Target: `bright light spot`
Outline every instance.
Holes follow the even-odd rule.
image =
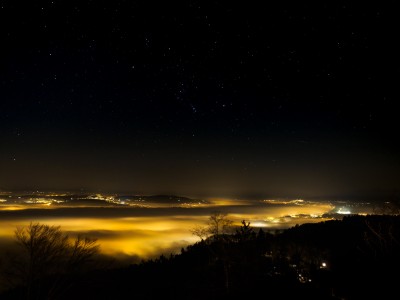
[[[252,226],[257,227],[267,227],[267,224],[266,224],[262,222],[255,222],[251,223]]]
[[[337,213],[340,214],[351,214],[351,211],[347,209],[341,207],[341,208],[338,209]]]

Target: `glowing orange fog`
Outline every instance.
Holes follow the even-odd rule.
[[[185,215],[166,215],[154,217],[148,216],[98,218],[94,217],[42,217],[30,220],[29,215],[19,218],[0,220],[0,236],[10,240],[16,227],[26,225],[31,221],[60,226],[62,230],[68,232],[72,235],[81,234],[98,239],[103,253],[114,255],[122,254],[139,256],[145,258],[153,257],[162,254],[174,253],[184,247],[199,240],[189,232],[194,225],[205,225],[211,213],[211,209],[198,212],[194,215],[195,209],[188,208]],[[308,222],[318,222],[326,220],[321,217],[322,214],[332,211],[333,206],[326,203],[280,203],[276,205],[261,205],[251,206],[249,202],[241,202],[239,208],[236,202],[228,199],[213,199],[214,205],[212,209],[216,210],[220,209],[227,213],[229,218],[238,226],[243,219],[251,222],[253,226],[266,229],[285,228]],[[236,207],[228,207],[236,203]],[[100,208],[104,211],[108,208]]]

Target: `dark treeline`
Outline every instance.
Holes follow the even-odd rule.
[[[251,227],[250,223],[243,221],[241,227],[231,234],[221,233],[215,234],[181,250],[180,254],[162,255],[156,259],[148,260],[129,266],[117,268],[100,268],[88,270],[70,285],[54,297],[54,299],[231,299],[235,298],[296,299],[388,299],[397,293],[398,275],[400,264],[400,216],[386,215],[370,215],[368,216],[347,216],[342,219],[297,226],[275,234]],[[27,299],[26,287],[19,286],[0,295],[0,299]],[[34,299],[49,299],[45,287]]]

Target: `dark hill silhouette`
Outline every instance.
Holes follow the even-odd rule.
[[[252,228],[250,224],[244,221],[234,234],[223,234],[216,238],[212,236],[185,248],[177,255],[163,255],[158,258],[121,268],[95,270],[87,273],[84,278],[64,293],[60,299],[123,299],[127,298],[140,299],[237,299],[262,297],[272,299],[391,299],[390,295],[397,292],[398,270],[400,266],[400,216],[380,215],[347,216],[340,220],[335,220],[312,224],[305,224],[288,229],[278,234],[267,233],[261,229]],[[2,299],[20,299],[22,289],[16,289],[2,295]]]
[[[195,199],[187,197],[182,196],[170,195],[122,195],[118,197],[118,199],[123,200],[139,201],[140,200],[144,202],[156,203],[163,204],[181,204],[185,203],[192,204],[209,204],[209,201],[201,199]]]

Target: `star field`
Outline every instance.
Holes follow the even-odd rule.
[[[343,0],[332,4],[233,3],[229,1],[174,1],[170,3],[146,1],[0,1],[1,49],[0,64],[0,140],[0,189],[80,189],[145,193],[168,193],[246,197],[387,198],[397,197],[399,189],[396,177],[400,167],[397,142],[398,128],[396,102],[398,98],[397,82],[399,69],[395,10],[392,2],[356,5]]]

